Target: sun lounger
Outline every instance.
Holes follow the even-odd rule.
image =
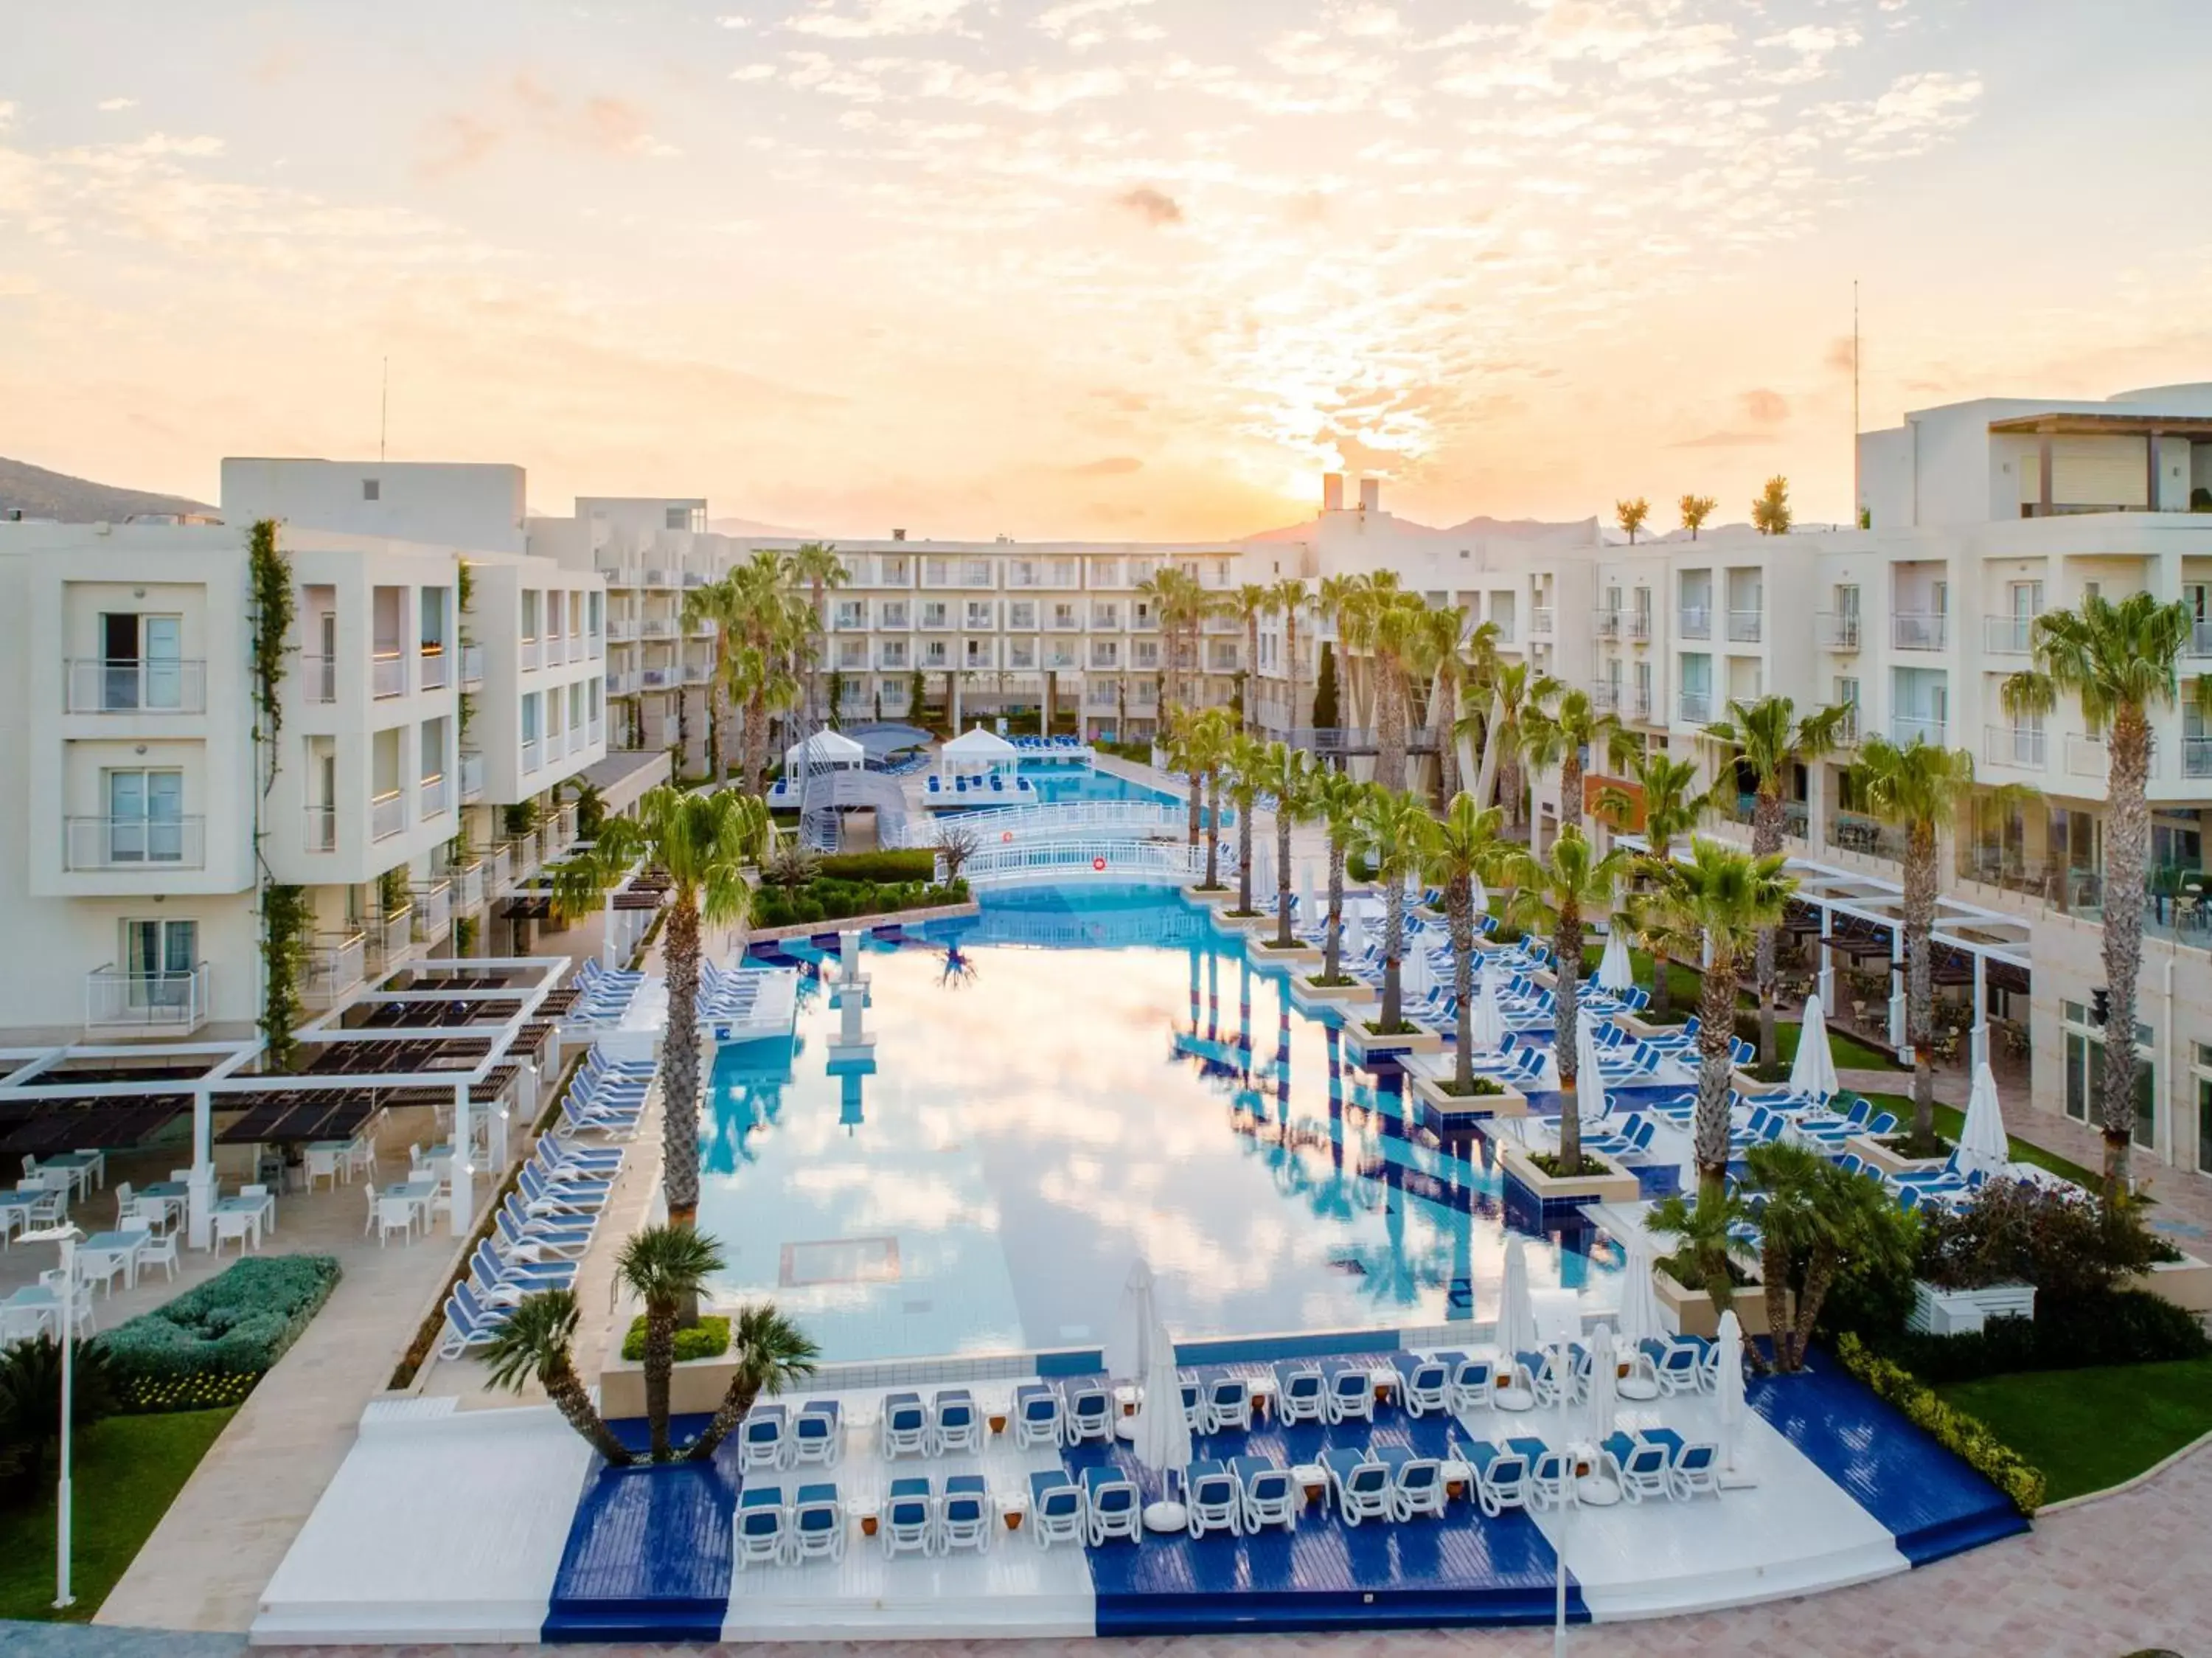
[[[749,1486],[740,1492],[735,1522],[736,1568],[742,1572],[750,1564],[781,1564],[788,1548],[788,1518],[784,1493],[780,1484]]]
[[[1117,1537],[1134,1543],[1140,1541],[1140,1512],[1138,1486],[1114,1466],[1092,1466],[1083,1470],[1082,1478],[1089,1518],[1089,1543],[1095,1547]]]
[[[1228,1466],[1219,1460],[1206,1460],[1192,1462],[1186,1470],[1184,1498],[1188,1536],[1196,1540],[1212,1531],[1224,1531],[1234,1537],[1242,1533],[1244,1497],[1238,1482]]]
[[[1447,1490],[1441,1461],[1404,1446],[1391,1445],[1374,1448],[1371,1454],[1390,1468],[1393,1518],[1402,1523],[1419,1515],[1443,1519],[1446,1512]]]
[[[1395,1514],[1391,1472],[1389,1466],[1365,1451],[1334,1446],[1322,1452],[1319,1461],[1328,1478],[1345,1525],[1356,1526],[1370,1517],[1389,1521]]]
[[[1328,1369],[1326,1399],[1328,1422],[1333,1425],[1354,1418],[1371,1422],[1374,1418],[1374,1386],[1370,1368],[1364,1364],[1338,1364]]]
[[[1464,1457],[1475,1476],[1475,1496],[1484,1515],[1495,1518],[1510,1508],[1526,1509],[1528,1501],[1528,1459],[1510,1447],[1478,1441],[1464,1448]]]
[[[1668,1477],[1669,1454],[1666,1446],[1618,1430],[1606,1439],[1599,1448],[1626,1499],[1638,1503],[1650,1497],[1665,1498],[1671,1493]]]
[[[1110,1445],[1114,1440],[1111,1398],[1104,1388],[1087,1384],[1070,1389],[1065,1398],[1065,1433],[1067,1444],[1073,1446],[1094,1442]]]
[[[988,1551],[992,1516],[985,1478],[980,1473],[948,1476],[939,1512],[939,1550],[948,1555],[956,1549],[972,1548],[980,1552]]]
[[[795,1564],[817,1558],[842,1560],[844,1555],[847,1527],[845,1515],[836,1484],[818,1483],[799,1486],[791,1512],[789,1525],[790,1557]]]
[[[1080,1546],[1087,1540],[1087,1510],[1082,1490],[1060,1468],[1032,1472],[1030,1476],[1030,1521],[1040,1549],[1048,1548],[1054,1542],[1073,1542]]]
[[[459,1359],[470,1351],[489,1344],[507,1320],[505,1310],[489,1308],[477,1297],[468,1282],[457,1283],[446,1304],[447,1322],[437,1349],[440,1357],[450,1360]]]
[[[1063,1433],[1061,1399],[1057,1391],[1042,1383],[1026,1383],[1016,1389],[1012,1418],[1017,1448],[1059,1444]]]
[[[903,1552],[919,1552],[926,1557],[936,1551],[937,1541],[936,1504],[933,1481],[927,1477],[904,1477],[890,1481],[879,1521],[886,1560]]]
[[[755,1404],[739,1427],[739,1467],[741,1474],[757,1469],[781,1468],[787,1465],[790,1431],[789,1413],[783,1405],[774,1404]]]
[[[1218,1378],[1207,1387],[1206,1406],[1209,1433],[1217,1433],[1233,1429],[1248,1432],[1251,1425],[1251,1391],[1249,1381],[1240,1376]]]
[[[1522,1455],[1527,1463],[1530,1504],[1538,1507],[1563,1508],[1577,1502],[1574,1457],[1564,1449],[1555,1449],[1539,1438],[1526,1436],[1508,1440],[1508,1448]]]
[[[971,1395],[966,1388],[945,1388],[936,1394],[933,1405],[933,1454],[942,1454],[949,1451],[958,1450],[980,1454],[982,1448],[981,1417]]]
[[[1279,1525],[1286,1531],[1295,1529],[1297,1509],[1304,1499],[1291,1476],[1265,1456],[1246,1455],[1233,1459],[1231,1465],[1242,1490],[1244,1503],[1243,1522],[1246,1533],[1255,1533],[1265,1527]]]
[[[789,1460],[791,1466],[834,1466],[842,1459],[842,1426],[840,1403],[836,1399],[809,1400],[792,1419],[789,1438]]]
[[[1436,1356],[1449,1368],[1448,1403],[1450,1410],[1455,1414],[1490,1406],[1493,1402],[1497,1375],[1493,1362],[1486,1357],[1471,1356],[1457,1352],[1443,1352]]]
[[[902,1455],[933,1455],[935,1443],[928,1417],[918,1393],[901,1392],[885,1396],[881,1420],[882,1454],[886,1460]]]
[[[1647,1338],[1639,1344],[1653,1365],[1655,1375],[1663,1394],[1674,1395],[1698,1390],[1698,1372],[1702,1356],[1696,1348],[1683,1341]]]
[[[1418,1417],[1431,1411],[1441,1412],[1448,1411],[1451,1368],[1440,1357],[1426,1357],[1408,1354],[1401,1356],[1396,1362],[1401,1399],[1408,1414]]]

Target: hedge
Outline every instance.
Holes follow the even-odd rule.
[[[674,1360],[680,1362],[720,1357],[727,1351],[730,1342],[730,1320],[724,1315],[702,1315],[694,1326],[677,1330],[674,1343]],[[646,1335],[644,1317],[635,1317],[623,1341],[620,1355],[623,1360],[635,1362],[643,1360]]]
[[[2044,1503],[2045,1476],[2006,1444],[1983,1422],[1948,1405],[1917,1377],[1898,1364],[1869,1352],[1856,1337],[1847,1332],[1838,1338],[1835,1351],[1847,1370],[1996,1486],[2022,1515],[2032,1516]]]
[[[823,878],[793,892],[768,887],[755,895],[751,919],[757,926],[773,927],[884,914],[963,903],[969,896],[964,881],[939,887],[913,881],[889,885]]]
[[[929,881],[933,878],[936,854],[932,849],[920,849],[827,855],[819,860],[819,874],[823,877],[848,881],[884,882]]]
[[[2193,1314],[2146,1291],[2117,1291],[2069,1301],[2039,1298],[2035,1318],[1994,1318],[1979,1332],[1942,1336],[1902,1332],[1879,1338],[1875,1349],[1932,1385],[1947,1385],[1996,1375],[2195,1359],[2212,1356],[2212,1341]]]
[[[216,1277],[98,1338],[118,1396],[127,1409],[143,1411],[200,1408],[238,1402],[290,1346],[329,1296],[341,1276],[337,1259],[325,1255],[253,1256],[237,1263]]]

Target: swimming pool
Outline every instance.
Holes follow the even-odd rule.
[[[1025,760],[1019,762],[1019,772],[1036,788],[1038,801],[1048,803],[1077,801],[1113,801],[1131,800],[1176,803],[1179,798],[1163,790],[1108,771],[1078,764]]]
[[[1395,1087],[1343,1062],[1332,1025],[1291,1007],[1286,984],[1170,889],[1083,887],[987,893],[979,917],[926,927],[913,942],[869,949],[868,1058],[839,1059],[840,1014],[810,981],[793,1039],[726,1049],[717,1058],[707,1112],[701,1225],[721,1240],[731,1265],[716,1288],[724,1299],[773,1296],[837,1362],[1072,1347],[1100,1340],[1133,1259],[1150,1261],[1165,1320],[1180,1338],[1407,1326],[1495,1317],[1506,1233],[1497,1173],[1405,1133]],[[1531,1283],[1574,1286],[1609,1305],[1616,1252],[1531,1238]]]

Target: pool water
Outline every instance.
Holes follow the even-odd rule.
[[[1076,801],[1118,801],[1129,800],[1176,803],[1176,796],[1109,771],[1097,770],[1076,763],[1025,760],[1019,762],[1019,773],[1031,783],[1041,802],[1052,803]]]
[[[844,1015],[810,978],[793,1039],[727,1048],[717,1057],[707,1111],[701,1225],[721,1240],[730,1265],[716,1287],[724,1298],[774,1298],[838,1362],[1079,1346],[1101,1340],[1133,1260],[1149,1260],[1165,1320],[1180,1338],[1395,1327],[1495,1317],[1506,1236],[1497,1174],[1405,1132],[1393,1079],[1378,1080],[1343,1061],[1334,1027],[1291,1007],[1286,984],[1170,889],[1082,887],[987,893],[979,917],[929,926],[900,946],[871,942],[865,1051],[838,1044]],[[1609,1303],[1617,1251],[1585,1235],[1577,1249],[1557,1239],[1528,1240],[1531,1283],[1576,1286]]]

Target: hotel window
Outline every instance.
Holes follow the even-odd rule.
[[[840,554],[840,562],[847,574],[848,580],[855,584],[866,584],[868,578],[868,562],[865,556],[854,554]]]
[[[949,584],[951,575],[951,560],[942,558],[931,558],[923,562],[923,585],[932,587],[942,587]]]
[[[838,600],[834,625],[840,629],[849,630],[858,629],[865,625],[863,601],[856,600]]]
[[[1091,606],[1091,625],[1095,629],[1117,629],[1119,625],[1119,606],[1112,602],[1096,602]]]
[[[122,924],[129,1003],[136,1009],[185,1005],[191,993],[191,978],[198,962],[197,922],[192,919],[127,919]]]
[[[688,527],[690,516],[688,509],[679,506],[669,506],[665,512],[665,528],[672,531],[682,531]]]
[[[925,601],[921,612],[921,625],[925,628],[942,628],[948,625],[948,607],[945,601]]]
[[[1033,560],[1022,559],[1010,562],[1008,565],[1007,584],[1010,588],[1024,588],[1037,586],[1036,568]]]
[[[377,502],[380,500],[380,480],[374,479],[364,479],[362,483],[362,495],[364,502]]]
[[[181,658],[181,617],[135,613],[108,613],[100,617],[103,665],[100,673],[100,709],[110,711],[135,710],[175,710],[184,708],[184,667]]]
[[[1013,630],[1033,630],[1036,625],[1036,605],[1035,600],[1009,600],[1007,613],[1007,626]]]
[[[1074,628],[1079,625],[1076,607],[1071,603],[1057,603],[1053,607],[1052,625],[1056,628]]]
[[[1080,577],[1079,566],[1074,559],[1063,559],[1050,560],[1048,566],[1049,585],[1056,588],[1073,588],[1079,585]]]
[[[184,860],[183,775],[181,770],[132,769],[108,771],[105,775],[107,810],[106,860],[109,864],[179,863]]]
[[[1121,583],[1121,566],[1119,559],[1109,559],[1093,560],[1091,568],[1091,584],[1094,587],[1115,587]]]
[[[970,629],[990,630],[995,626],[995,607],[992,600],[969,600],[965,607],[965,625]]]
[[[903,628],[908,625],[908,607],[906,600],[884,602],[879,610],[880,625],[886,628]]]
[[[2064,1109],[2069,1116],[2083,1122],[2094,1122],[2098,1118],[2108,1033],[2093,1023],[2089,1009],[2079,1002],[2062,1002],[2062,1015],[2064,1025]],[[2139,1021],[2136,1027],[2137,1058],[2135,1082],[2135,1143],[2147,1147],[2155,1144],[2156,1074],[2154,1028]]]
[[[908,560],[904,557],[885,557],[881,561],[881,582],[886,585],[905,585],[911,580]]]
[[[1152,558],[1139,558],[1130,559],[1128,565],[1128,579],[1131,585],[1136,585],[1152,578],[1157,563]]]
[[[991,562],[986,559],[969,559],[963,562],[962,585],[970,587],[993,587]]]

